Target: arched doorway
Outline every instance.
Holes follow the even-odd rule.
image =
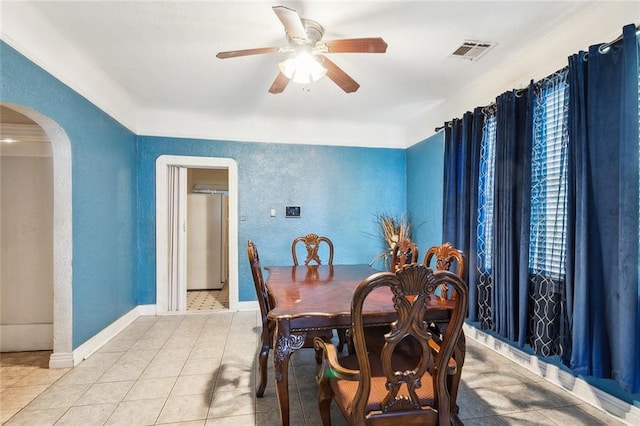
[[[72,340],[72,169],[70,140],[62,128],[48,117],[32,109],[20,105],[8,103],[0,103],[0,105],[22,114],[35,122],[46,134],[51,144],[53,163],[53,240],[52,254],[53,272],[53,351],[49,364],[50,368],[62,368],[73,367]]]

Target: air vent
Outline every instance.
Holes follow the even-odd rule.
[[[496,44],[495,43],[467,40],[465,40],[450,56],[464,59],[471,60],[471,61],[476,60],[480,57]]]

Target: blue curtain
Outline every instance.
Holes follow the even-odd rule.
[[[531,145],[532,111],[531,104],[533,85],[527,90],[506,92],[498,97],[496,103],[496,147],[494,201],[493,286],[492,304],[494,331],[524,347],[527,332],[528,298],[529,197],[531,174]]]
[[[568,191],[567,277],[568,303],[572,329],[572,350],[564,355],[571,368],[581,374],[615,379],[624,390],[634,393],[640,391],[640,352],[638,256],[638,163],[639,130],[638,125],[638,38],[634,24],[624,27],[622,40],[603,50],[599,45],[589,47],[588,55],[583,52],[569,57],[570,99],[569,185]]]
[[[445,133],[443,215],[443,242],[449,242],[465,254],[467,264],[465,273],[469,287],[469,318],[475,320],[477,316],[477,289],[476,285],[477,275],[476,260],[477,256],[476,241],[477,204],[478,178],[478,168],[484,120],[482,108],[478,107],[472,112],[465,113],[462,119],[455,119],[445,127]]]
[[[566,233],[566,258],[562,318],[560,326],[562,361],[579,374],[616,380],[623,390],[633,393],[640,392],[640,222],[640,175],[639,54],[640,44],[634,24],[624,27],[622,39],[609,45],[598,45],[570,57],[568,69],[569,98],[568,113]],[[521,346],[528,344],[528,328],[532,313],[529,263],[531,208],[531,183],[533,104],[536,86],[532,83],[527,90],[505,93],[497,98],[494,117],[490,121],[495,127],[495,164],[491,178],[493,187],[491,203],[493,227],[487,257],[491,266],[478,264],[478,244],[484,243],[478,236],[478,204],[480,175],[483,117],[478,109],[453,122],[446,132],[443,238],[464,250],[468,261],[470,300],[469,319],[480,323]],[[482,294],[476,287],[482,279],[491,281]],[[482,266],[487,270],[485,277],[478,274]]]

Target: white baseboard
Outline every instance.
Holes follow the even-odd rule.
[[[53,350],[53,323],[40,323],[38,324],[6,324],[0,325],[0,352],[18,352],[42,350]]]
[[[147,305],[138,305],[137,310],[138,308],[139,315],[141,316],[145,315],[146,316],[151,315],[155,315],[156,313],[156,305],[154,304],[149,304]]]
[[[70,368],[74,367],[74,360],[73,353],[54,353],[50,355],[49,364],[49,369],[62,368]]]
[[[246,311],[259,310],[259,306],[258,301],[247,301],[245,302],[238,302],[237,307],[238,305],[238,311]]]
[[[142,305],[136,307],[122,316],[74,350],[73,353],[74,366],[78,365],[83,360],[87,358],[120,332],[127,326],[140,316],[142,312],[146,311],[148,305]]]
[[[576,397],[596,408],[606,413],[614,416],[619,420],[630,425],[640,425],[640,408],[619,399],[590,384],[584,380],[552,364],[546,363],[538,357],[527,353],[503,341],[499,340],[471,325],[464,323],[464,332],[466,337],[480,343],[511,360],[539,376],[569,392]]]

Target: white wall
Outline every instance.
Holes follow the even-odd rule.
[[[1,242],[0,253],[0,351],[40,350],[53,348],[53,164],[48,144],[49,155],[41,156],[13,156],[1,155],[0,160],[1,205],[0,238]]]

